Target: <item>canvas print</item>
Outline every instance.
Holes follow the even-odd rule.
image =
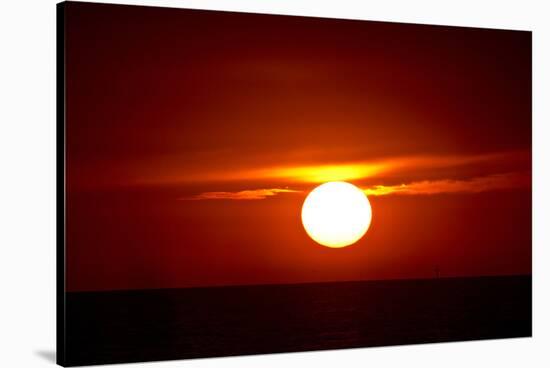
[[[531,167],[531,32],[521,31],[86,3],[63,2],[58,5],[58,363],[67,366],[506,338],[531,337]]]

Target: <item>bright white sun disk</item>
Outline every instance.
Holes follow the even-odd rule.
[[[308,194],[302,208],[302,221],[305,229],[309,236],[319,244],[333,248],[341,248],[355,243],[365,235],[371,223],[372,211],[368,198],[358,187],[346,182],[337,181],[321,184]]]

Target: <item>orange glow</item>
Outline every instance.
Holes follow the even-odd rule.
[[[136,184],[197,183],[207,183],[250,181],[271,181],[284,187],[304,183],[321,183],[331,181],[357,181],[367,179],[380,181],[389,175],[393,176],[410,173],[417,175],[422,169],[433,173],[437,170],[458,169],[473,167],[501,165],[512,168],[529,159],[529,152],[505,152],[477,155],[424,155],[404,157],[394,157],[365,161],[345,161],[328,164],[288,165],[272,166],[260,163],[246,167],[238,167],[231,170],[224,167],[203,162],[203,166],[186,169],[184,176],[178,168],[177,163],[166,163],[162,165],[149,165],[149,167],[172,168],[172,169],[132,175]],[[375,195],[384,190],[380,188]],[[419,177],[419,182],[424,178]]]
[[[251,173],[261,177],[267,177],[272,178],[293,180],[302,182],[319,183],[330,181],[339,181],[352,180],[371,177],[383,172],[388,169],[388,164],[384,163],[346,163],[348,164],[332,165],[302,166],[292,167],[280,167],[261,170]]]

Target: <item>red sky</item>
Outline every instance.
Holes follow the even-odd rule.
[[[68,3],[66,15],[67,290],[90,290],[431,277],[437,265],[445,277],[531,273],[531,33],[526,32],[187,10],[77,3]],[[351,247],[336,249],[323,248],[308,237],[300,221],[301,204],[309,191],[324,181],[346,180],[364,189],[373,207],[373,221],[367,235]]]

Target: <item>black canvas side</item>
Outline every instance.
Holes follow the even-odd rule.
[[[56,225],[56,342],[56,358],[57,364],[64,366],[66,362],[65,355],[65,330],[66,332],[65,319],[65,3],[58,3],[56,6]]]

